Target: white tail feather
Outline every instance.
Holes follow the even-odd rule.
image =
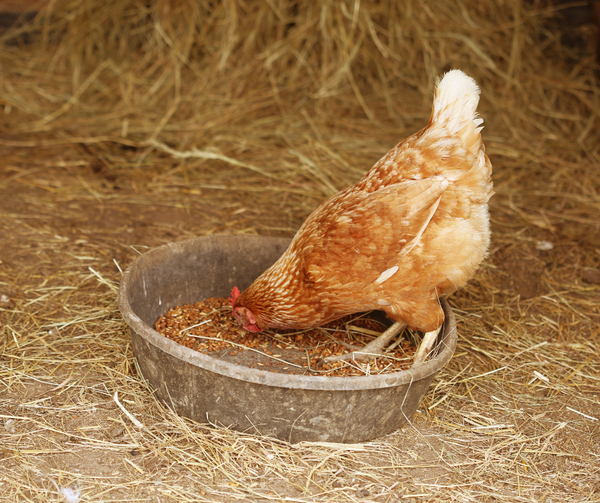
[[[460,70],[451,70],[444,75],[442,79],[438,82],[436,88],[432,114],[432,121],[435,123],[446,123],[446,127],[451,134],[458,132],[466,125],[468,121],[474,121],[477,127],[483,122],[482,119],[477,119],[477,113],[476,111],[479,101],[480,90],[474,79],[468,76]]]

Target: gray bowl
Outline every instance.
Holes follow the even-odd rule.
[[[434,377],[452,357],[457,341],[455,317],[448,303],[442,299],[446,320],[436,345],[434,356],[415,368],[390,374],[350,377],[332,377],[308,375],[292,375],[251,368],[206,355],[178,344],[162,336],[152,328],[157,319],[173,306],[195,302],[210,297],[227,297],[234,285],[244,289],[283,254],[289,243],[289,239],[254,236],[210,236],[172,243],[147,252],[132,263],[123,276],[118,297],[120,310],[131,331],[133,350],[144,377],[155,390],[157,396],[179,414],[202,423],[210,423],[290,441],[319,441],[352,443],[370,440],[398,429],[417,409]]]

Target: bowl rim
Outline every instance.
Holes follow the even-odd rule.
[[[227,377],[264,385],[295,389],[340,391],[378,389],[403,385],[419,381],[439,372],[448,362],[454,353],[457,342],[456,319],[447,299],[439,298],[446,317],[442,331],[442,337],[436,346],[439,350],[437,355],[416,367],[392,373],[364,376],[349,376],[345,377],[286,374],[256,369],[217,359],[179,344],[165,337],[144,322],[133,310],[129,301],[130,279],[133,272],[154,256],[171,254],[177,252],[181,253],[185,248],[217,244],[228,241],[260,240],[265,243],[291,241],[287,238],[277,238],[262,236],[232,235],[214,235],[194,238],[166,244],[153,249],[137,257],[128,267],[122,277],[118,293],[118,303],[121,314],[128,326],[148,343],[176,358],[199,368]]]

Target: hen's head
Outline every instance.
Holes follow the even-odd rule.
[[[240,295],[240,291],[236,286],[232,289],[230,301],[232,306],[233,316],[239,327],[251,332],[259,332],[265,329],[260,327],[254,314],[251,310],[244,306],[235,304]]]

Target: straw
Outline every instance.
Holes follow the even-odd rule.
[[[598,422],[600,415],[600,287],[587,271],[600,269],[600,90],[593,41],[599,30],[592,24],[568,24],[585,1],[568,6],[544,1],[334,2],[241,1],[151,2],[56,0],[34,17],[0,33],[0,231],[0,493],[5,501],[59,501],[69,496],[84,501],[318,501],[539,502],[598,501],[600,473]],[[198,424],[180,417],[154,396],[133,356],[128,330],[118,311],[115,290],[127,265],[141,253],[162,244],[202,235],[255,234],[291,237],[318,203],[354,182],[396,143],[428,124],[434,79],[450,68],[461,68],[480,83],[485,148],[493,163],[496,194],[490,206],[493,235],[490,254],[468,286],[450,298],[458,319],[459,344],[453,359],[432,383],[419,410],[401,430],[362,445],[286,442],[260,436],[260,426],[238,433],[226,425]],[[373,410],[373,422],[386,412]]]

